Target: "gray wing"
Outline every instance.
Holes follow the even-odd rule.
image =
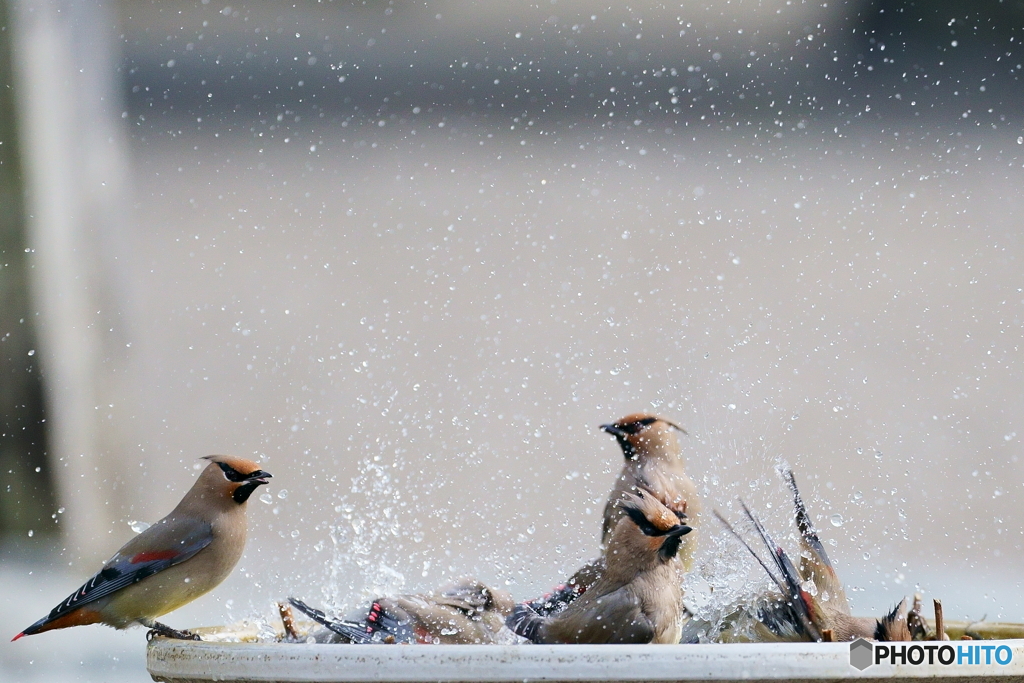
[[[642,644],[651,642],[654,637],[654,626],[642,610],[639,598],[626,586],[599,597],[591,597],[586,594],[561,613],[549,618],[544,630],[546,642],[609,644]]]
[[[78,608],[110,595],[123,588],[191,558],[212,541],[212,527],[206,522],[190,518],[169,519],[165,518],[128,542],[104,565],[103,569],[51,611],[49,615],[33,627],[56,619]]]

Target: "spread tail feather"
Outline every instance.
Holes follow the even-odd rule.
[[[876,640],[883,642],[890,641],[908,641],[912,639],[908,624],[906,609],[906,599],[904,598],[895,606],[893,610],[877,622],[874,636]]]
[[[809,550],[814,553],[821,562],[831,570],[832,564],[821,542],[798,489],[792,469],[787,466],[783,466],[781,471],[793,495],[796,514],[796,523],[804,543]]]
[[[399,620],[386,612],[379,601],[373,601],[364,622],[356,622],[330,619],[325,613],[309,606],[295,598],[289,598],[290,603],[316,622],[357,644],[404,642],[417,642],[417,634],[408,622]]]
[[[781,546],[773,540],[759,520],[741,499],[740,503],[745,513],[774,559],[775,563],[787,586],[784,590],[784,594],[788,597],[801,624],[812,640],[821,641],[821,636],[819,630],[813,620],[815,610],[812,597],[803,590],[801,577],[789,557]]]
[[[800,576],[792,562],[782,547],[776,543],[758,519],[741,499],[742,508],[772,558],[773,567],[769,566],[738,531],[716,510],[714,514],[754,557],[783,594],[786,603],[798,623],[793,625],[804,631],[811,640],[820,641],[821,635],[813,620],[814,609],[811,597],[802,589]]]
[[[290,603],[314,621],[357,644],[364,644],[373,642],[374,629],[370,626],[339,620],[332,620],[322,611],[311,607],[296,598],[289,598]]]

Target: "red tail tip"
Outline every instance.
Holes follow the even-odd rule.
[[[13,642],[17,640],[26,635],[24,632],[22,632],[18,634],[13,638],[12,638],[11,642]]]

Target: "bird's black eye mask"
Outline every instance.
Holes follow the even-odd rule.
[[[622,431],[630,435],[639,433],[642,429],[658,421],[658,418],[654,417],[648,417],[633,422],[622,425],[618,428]]]
[[[221,468],[227,480],[233,482],[242,482],[247,480],[250,475],[244,475],[223,462],[217,462],[217,465]]]
[[[599,426],[602,430],[614,436],[622,449],[626,460],[632,460],[636,454],[635,448],[628,438],[637,434],[643,429],[658,421],[659,418],[653,417],[649,417],[627,423],[619,424],[607,424]]]

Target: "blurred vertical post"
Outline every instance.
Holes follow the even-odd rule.
[[[119,104],[116,15],[110,3],[83,0],[16,0],[12,5],[14,72],[25,183],[31,294],[37,315],[41,365],[48,409],[51,462],[60,504],[66,508],[61,524],[72,557],[90,561],[106,556],[124,535],[110,533],[133,499],[128,495],[133,483],[123,458],[131,444],[124,419],[114,419],[117,408],[128,399],[125,384],[127,363],[130,235],[126,228],[129,200],[126,188],[127,142]]]
[[[56,529],[50,517],[55,509],[50,469],[46,460],[46,438],[42,386],[36,364],[35,322],[30,312],[27,288],[28,267],[25,246],[22,177],[16,134],[13,91],[9,86],[0,88],[0,240],[0,346],[0,492],[0,536],[7,538],[16,535],[24,539],[30,534],[47,535]],[[7,2],[0,0],[0,83],[11,84],[11,49]]]

